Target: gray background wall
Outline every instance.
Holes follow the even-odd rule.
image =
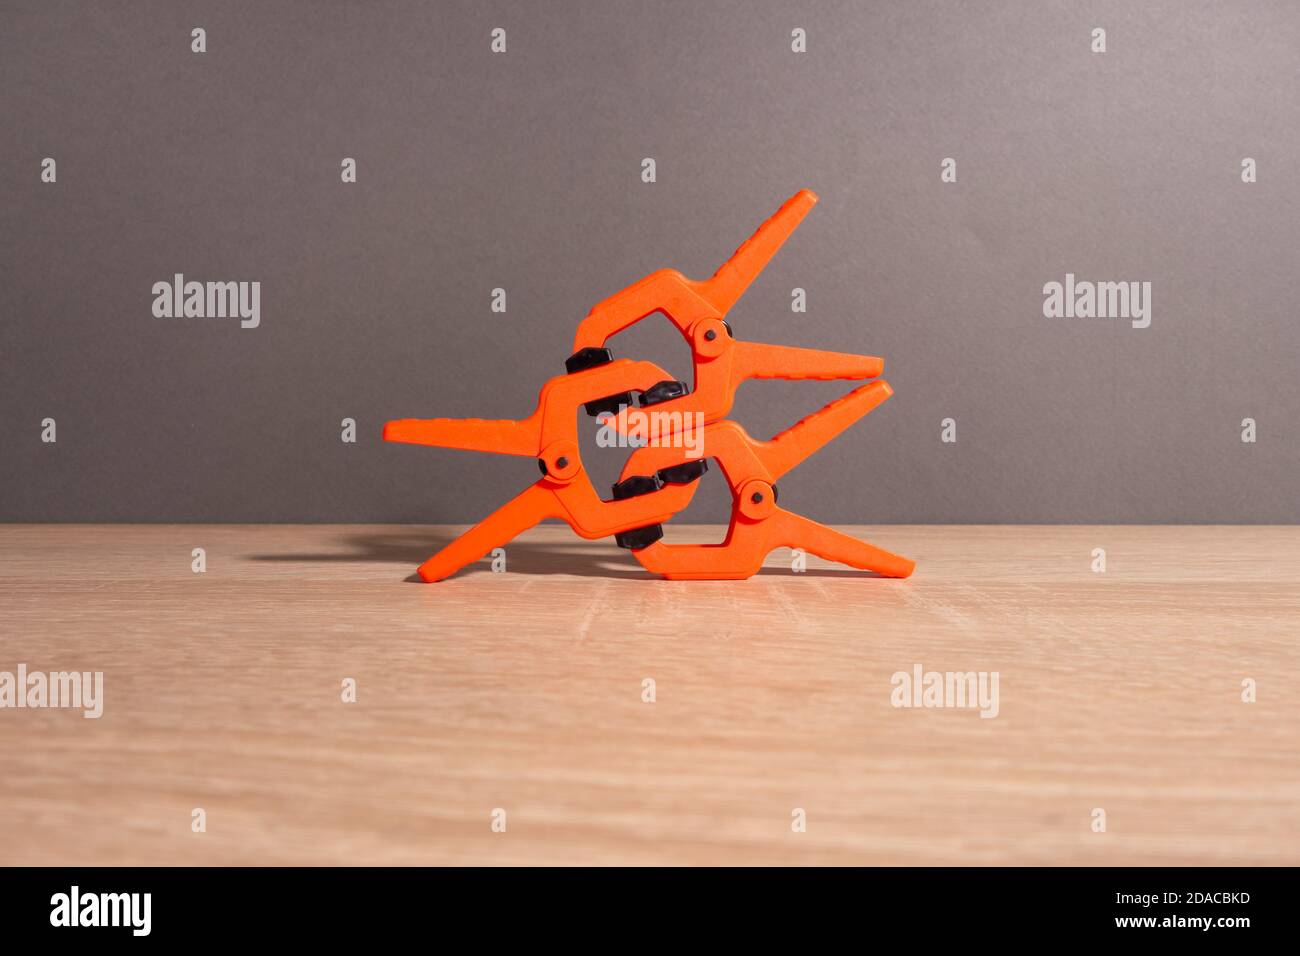
[[[473,521],[536,478],[533,461],[381,443],[387,417],[523,417],[546,378],[562,371],[575,325],[593,303],[662,265],[704,278],[797,187],[816,188],[823,200],[730,316],[741,338],[884,355],[896,397],[783,481],[783,504],[828,521],[1292,522],[1300,518],[1300,357],[1294,276],[1300,227],[1300,6],[1288,2],[522,3],[6,2],[0,10],[0,258],[4,290],[0,334],[0,518],[12,521]],[[1152,281],[1153,324],[1043,318],[1043,285],[1069,272],[1088,279]],[[178,272],[192,279],[261,281],[262,324],[153,318],[151,285]],[[843,385],[756,382],[744,387],[733,416],[765,438],[845,389]],[[618,355],[651,359],[689,380],[685,344],[660,320],[613,341]],[[721,520],[727,503],[716,480],[689,517]],[[489,52],[490,29],[507,29],[507,54]],[[342,157],[358,159],[358,183],[340,182]],[[790,312],[793,286],[807,288],[808,314]],[[358,420],[358,443],[340,442],[341,418]],[[1106,28],[1108,53],[1090,53],[1092,27]],[[1258,160],[1258,183],[1241,183],[1241,158]],[[792,28],[807,29],[808,53],[790,52]],[[958,183],[940,182],[942,158],[957,159]],[[658,182],[641,183],[641,158],[657,159]],[[490,291],[507,289],[508,313],[490,312]],[[45,156],[57,159],[57,184],[39,182]],[[607,477],[619,464],[608,450],[590,467]],[[1258,420],[1258,442],[1241,443],[1242,418]],[[939,441],[943,418],[957,419],[958,442]],[[57,419],[57,444],[39,440],[44,417]],[[207,53],[190,52],[194,26],[207,29]]]

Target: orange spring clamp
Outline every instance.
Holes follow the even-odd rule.
[[[693,493],[686,486],[702,475],[706,466],[701,461],[669,475],[670,480],[655,494],[603,502],[594,488],[579,456],[576,407],[616,388],[647,390],[668,376],[652,362],[621,360],[595,368],[550,379],[541,390],[537,410],[525,420],[439,419],[406,419],[387,422],[382,437],[389,441],[534,457],[538,460],[542,478],[434,555],[417,570],[425,582],[440,581],[547,518],[562,518],[583,538],[592,539],[629,532],[642,532],[627,539],[627,547],[648,540],[643,528],[658,526],[688,505]]]
[[[890,577],[908,577],[915,564],[777,506],[775,480],[889,397],[891,390],[882,379],[854,390],[767,442],[754,441],[737,423],[720,420],[731,410],[738,385],[750,378],[856,380],[877,378],[883,370],[882,358],[737,341],[725,316],[814,205],[817,195],[804,189],[790,199],[706,281],[690,280],[675,270],[660,270],[595,306],[579,326],[566,374],[550,380],[541,390],[537,411],[523,421],[466,419],[398,420],[385,424],[385,440],[537,457],[543,478],[427,560],[418,570],[424,581],[439,581],[547,518],[562,518],[585,539],[612,535],[650,571],[680,579],[738,579],[754,575],[773,548],[789,546]],[[733,494],[732,518],[726,539],[721,545],[663,545],[662,524],[689,505],[709,457],[719,461]],[[606,344],[617,332],[662,311],[684,336],[692,349],[695,381],[693,390],[650,363],[615,360]],[[596,494],[579,455],[576,408],[580,405],[626,436],[635,447],[609,501]],[[701,444],[676,441],[697,420],[704,423]],[[649,414],[633,421],[631,411],[650,408],[660,426],[651,430]]]
[[[632,553],[646,569],[670,579],[738,579],[750,577],[760,569],[767,554],[780,547],[800,548],[823,558],[890,577],[906,578],[914,571],[914,561],[890,553],[780,507],[777,480],[893,394],[886,382],[879,380],[860,387],[817,411],[766,442],[754,440],[733,420],[707,424],[699,447],[720,464],[734,498],[731,520],[724,542],[714,545],[677,545],[656,541]],[[690,462],[692,453],[683,446],[658,444],[636,449],[625,464],[619,485],[628,488],[653,488],[643,476],[663,474]],[[685,487],[690,495],[695,490],[693,485]]]
[[[787,379],[848,380],[877,378],[885,366],[882,358],[736,340],[725,316],[817,202],[817,194],[805,189],[795,194],[743,244],[708,280],[694,281],[671,269],[660,270],[594,306],[577,330],[573,354],[566,363],[570,369],[588,367],[612,360],[612,352],[605,347],[609,338],[655,313],[662,312],[681,333],[693,352],[695,386],[688,391],[683,382],[661,382],[655,392],[641,395],[639,407],[654,406],[656,413],[701,413],[705,424],[723,418],[731,409],[738,386],[747,379]],[[589,415],[614,414],[613,427],[634,440],[647,440],[645,420],[629,421],[629,411],[637,407],[634,394],[623,392],[586,405]]]

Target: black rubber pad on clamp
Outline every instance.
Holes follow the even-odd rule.
[[[650,476],[632,476],[617,483],[612,488],[613,500],[621,500],[655,492],[667,484],[687,484],[701,477],[708,469],[707,460],[699,459],[661,470]],[[614,535],[616,543],[621,549],[640,550],[664,537],[662,525],[656,524]]]
[[[566,372],[571,374],[602,366],[613,361],[612,349],[588,347],[577,351],[565,361]],[[624,406],[632,406],[636,404],[635,395],[631,391],[608,396],[584,403],[584,409],[590,417],[598,417],[603,414],[615,414]]]
[[[642,393],[640,401],[641,408],[669,401],[683,396],[689,393],[689,388],[685,383],[673,380],[665,380],[656,384]]]
[[[629,550],[640,550],[659,540],[663,537],[663,530],[662,525],[656,524],[620,533],[615,535],[615,540],[618,547]]]

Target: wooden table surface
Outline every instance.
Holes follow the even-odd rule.
[[[889,581],[809,560],[807,573],[791,573],[789,551],[774,552],[764,573],[746,582],[667,582],[650,578],[610,542],[584,542],[562,527],[542,526],[508,547],[506,573],[492,573],[486,561],[440,585],[412,581],[413,568],[458,529],[402,526],[0,526],[0,671],[103,671],[104,715],[96,721],[68,709],[0,709],[0,864],[834,863],[843,864],[1300,864],[1300,527],[1062,527],[894,526],[848,530],[920,561],[911,580]],[[923,670],[999,672],[998,716],[987,720],[970,708],[895,708],[892,676]],[[671,528],[670,540],[717,540],[720,528]],[[207,572],[192,572],[192,548],[205,548]],[[1093,572],[1093,548],[1106,549],[1106,572]],[[343,679],[356,680],[356,702],[342,701]],[[194,809],[205,811],[206,832],[193,832]],[[1257,701],[1242,701],[1245,679],[1255,681]],[[505,810],[505,832],[493,832],[496,809]],[[644,680],[654,680],[654,703],[643,701]]]

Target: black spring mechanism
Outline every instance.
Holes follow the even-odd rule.
[[[616,414],[624,407],[645,407],[669,401],[689,393],[689,387],[681,381],[666,380],[658,383],[640,394],[639,404],[635,393],[628,391],[607,396],[584,403],[584,409],[591,418],[605,414]],[[572,355],[565,361],[566,373],[572,374],[607,364],[613,361],[612,349],[607,348],[585,347]]]
[[[707,460],[698,459],[660,470],[651,475],[632,476],[612,486],[613,500],[621,500],[652,493],[669,484],[687,484],[698,479],[708,471]],[[614,535],[617,546],[629,550],[640,550],[663,538],[662,524],[655,524]]]

